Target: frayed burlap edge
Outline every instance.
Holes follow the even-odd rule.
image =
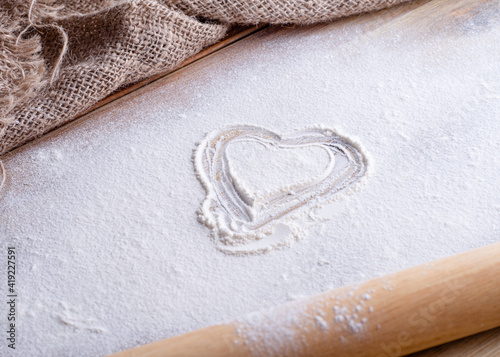
[[[124,85],[135,82],[176,67],[184,60],[221,39],[229,27],[225,25],[201,22],[178,11],[163,5],[155,0],[134,0],[130,1],[117,1],[113,6],[102,8],[87,14],[65,10],[63,17],[56,17],[52,14],[37,23],[29,21],[30,30],[22,30],[22,25],[14,28],[13,39],[21,30],[35,45],[35,58],[40,59],[40,41],[42,45],[42,56],[45,62],[40,64],[44,71],[30,81],[25,78],[17,83],[17,88],[31,84],[33,94],[20,97],[9,106],[9,112],[0,123],[0,155],[76,118],[111,93]],[[67,53],[65,48],[70,39]],[[44,43],[50,47],[43,49]],[[36,19],[41,18],[37,11]]]
[[[38,94],[41,88],[48,84],[46,62],[41,55],[42,47],[41,36],[35,33],[28,36],[24,36],[32,27],[36,27],[36,19],[55,16],[64,6],[55,4],[55,0],[35,0],[20,2],[9,0],[4,0],[0,12],[0,133],[0,137],[4,136],[7,126],[16,120],[13,111],[15,107],[27,102]]]

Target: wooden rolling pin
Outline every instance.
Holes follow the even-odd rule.
[[[112,355],[114,357],[149,356],[200,356],[207,357],[244,356],[262,357],[267,356],[363,356],[390,357],[401,356],[500,326],[500,243],[495,244],[362,283],[329,291],[302,301],[296,301],[265,311],[258,312],[227,324],[213,326],[139,347]]]

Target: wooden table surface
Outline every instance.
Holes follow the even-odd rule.
[[[226,49],[232,46],[253,46],[263,38],[285,38],[296,31],[309,35],[319,31],[336,31],[340,28],[350,29],[341,40],[361,44],[368,39],[372,39],[383,36],[386,31],[407,31],[408,25],[418,26],[439,35],[439,31],[450,31],[450,27],[456,31],[465,31],[473,24],[475,32],[490,26],[498,26],[500,15],[500,7],[497,0],[421,0],[377,13],[351,17],[332,24],[322,24],[305,28],[291,27],[275,27],[263,26],[248,28],[235,28],[225,40],[218,44],[207,49],[196,56],[188,60],[178,69],[169,73],[165,73],[133,85],[112,95],[96,105],[88,114],[84,115],[78,120],[67,125],[67,127],[78,125],[83,120],[87,120],[93,116],[92,112],[104,106],[119,106],[123,100],[155,87],[165,85],[177,77],[183,75],[183,69],[192,66],[204,66],[207,58],[214,56],[226,56]],[[411,355],[415,357],[448,356],[462,355],[467,356],[500,356],[500,327],[499,328]],[[54,135],[59,135],[68,128],[61,128],[38,140],[43,140]],[[6,161],[13,153],[9,153],[2,158]]]

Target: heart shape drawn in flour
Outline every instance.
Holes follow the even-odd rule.
[[[368,167],[366,157],[356,143],[333,130],[322,128],[307,128],[288,135],[279,135],[261,127],[246,125],[236,125],[211,132],[199,145],[194,156],[195,170],[207,193],[201,209],[200,220],[212,229],[219,249],[227,253],[244,254],[267,251],[278,246],[287,245],[303,231],[304,222],[300,217],[305,217],[314,209],[338,199],[342,193],[347,193],[357,186],[365,175]]]

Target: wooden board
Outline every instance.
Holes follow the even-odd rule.
[[[369,38],[374,40],[388,31],[405,31],[407,24],[418,24],[423,27],[438,29],[444,24],[454,23],[457,31],[467,31],[467,25],[471,23],[480,28],[489,26],[498,20],[492,17],[488,23],[474,23],[475,19],[480,19],[483,12],[496,7],[496,1],[488,0],[469,1],[463,0],[458,1],[446,0],[423,0],[375,14],[371,14],[345,19],[335,24],[336,27],[357,28],[350,35],[338,41],[350,42],[354,45],[360,45]],[[185,62],[184,66],[190,65],[202,67],[211,65],[205,62],[204,58],[210,54],[227,58],[228,53],[221,49],[244,38],[246,41],[240,43],[241,46],[252,46],[259,42],[261,37],[283,39],[293,33],[299,33],[303,35],[311,35],[320,31],[328,31],[333,27],[329,23],[305,28],[292,27],[288,28],[281,28],[275,27],[263,30],[259,28],[246,29],[221,43]],[[489,357],[500,353],[500,329],[487,332],[416,354],[415,357],[434,356],[449,356],[459,354]],[[141,93],[174,81],[185,74],[182,70],[152,78],[132,86],[109,97],[92,109],[107,110],[111,107],[117,108],[125,101]],[[60,135],[83,120],[88,120],[92,118],[92,114],[82,117],[79,121],[70,124],[65,128],[58,130],[39,140],[46,140],[49,136]],[[8,155],[4,158],[8,160]]]
[[[197,54],[187,59],[176,68],[173,70],[169,70],[138,82],[127,86],[112,94],[100,101],[86,112],[79,116],[84,116],[92,111],[101,107],[141,88],[161,78],[164,78],[172,73],[188,66],[211,54],[215,53],[220,50],[261,30],[269,26],[266,25],[257,25],[253,27],[236,26],[229,30],[225,38],[221,41],[203,50]]]
[[[412,357],[445,357],[466,356],[489,357],[496,357],[500,355],[500,327],[492,330],[488,331],[466,338],[452,342],[436,347],[420,352],[408,355]]]
[[[249,327],[251,340],[234,340],[240,325],[229,323],[202,329],[115,354],[109,357],[138,357],[146,355],[151,357],[172,356],[241,357],[266,356],[270,345],[274,350],[268,356],[286,356],[307,357],[311,356],[346,357],[397,356],[455,338],[480,331],[500,324],[500,306],[496,304],[500,297],[500,266],[497,262],[497,257],[500,252],[500,243],[467,252],[358,284],[337,289],[314,296],[297,303],[290,303],[263,313],[259,322],[265,326],[274,326],[275,320],[280,320],[280,327],[287,331],[285,336],[280,336],[279,343],[268,344],[267,335],[275,332],[267,329],[263,336],[259,336],[259,326]],[[359,304],[359,296],[366,291],[373,291],[370,300],[374,310],[358,312],[366,319],[363,338],[346,332],[340,327],[321,328],[313,322],[317,311],[327,321],[332,321],[335,307],[343,306],[349,309]],[[453,350],[463,352],[477,351],[469,344],[465,344],[469,349],[458,346]],[[383,289],[389,280],[395,289]],[[296,321],[291,323],[282,316],[293,316]],[[296,344],[299,335],[302,343]],[[297,336],[292,333],[297,328]],[[492,351],[489,347],[482,351]]]

